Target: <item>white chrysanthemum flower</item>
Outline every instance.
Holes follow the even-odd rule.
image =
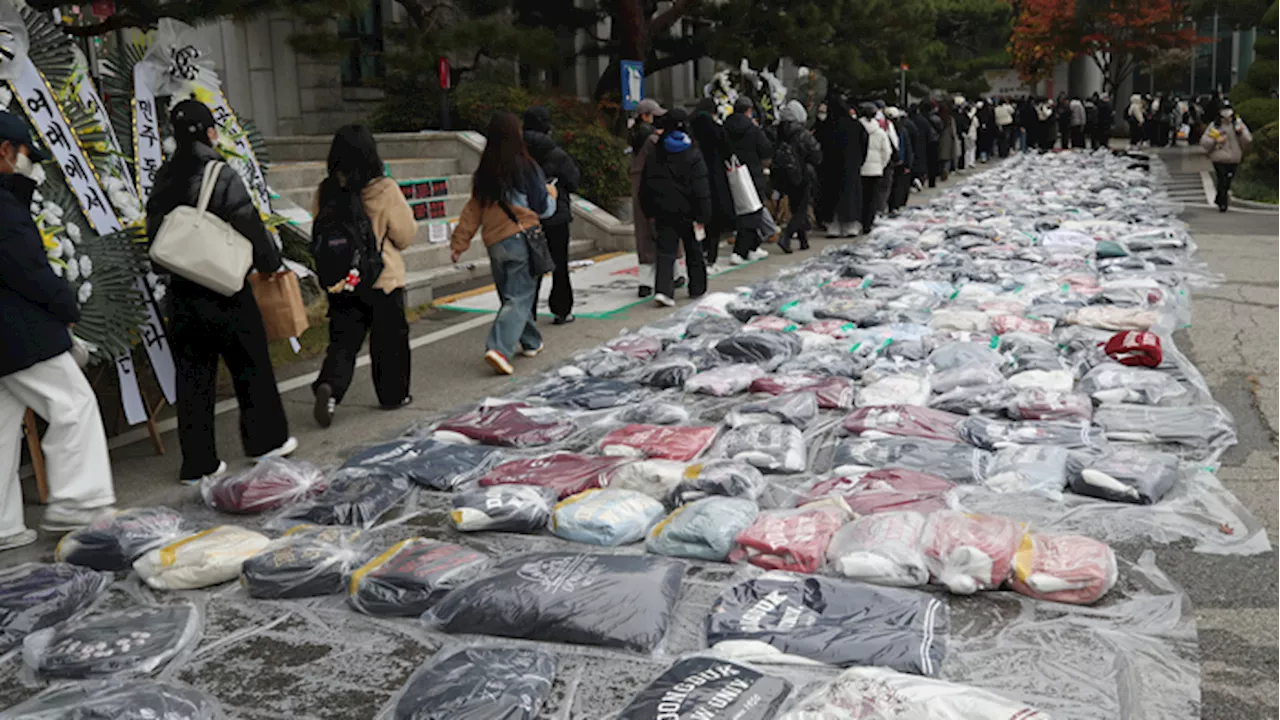
[[[176,149],[176,141],[171,137],[166,137],[163,141],[162,146],[163,150],[166,155],[172,155]]]
[[[61,224],[63,218],[64,212],[62,208],[52,203],[45,203],[43,210],[43,213],[52,224]]]
[[[62,266],[51,262],[50,266],[56,276],[63,277],[64,273],[64,270]]]
[[[29,177],[37,186],[42,185],[46,179],[46,174],[42,164],[35,164]]]
[[[61,259],[64,253],[64,247],[60,239],[56,236],[52,239],[53,247],[48,248],[46,253],[50,258]]]
[[[73,242],[68,238],[64,236],[58,236],[58,239],[62,247],[64,255],[64,259],[70,259],[76,257],[77,251]]]
[[[31,213],[33,217],[39,216],[41,211],[41,207],[37,202],[32,202],[29,207]]]
[[[72,241],[79,243],[82,238],[82,232],[79,226],[74,223],[71,223],[66,226],[66,232]]]
[[[91,276],[93,268],[93,264],[89,256],[79,256],[79,261],[80,273],[82,277],[87,278]]]
[[[155,301],[159,302],[164,298],[167,292],[167,285],[163,284],[153,284],[153,296]]]
[[[156,287],[159,282],[159,278],[157,274],[152,270],[148,270],[145,275],[146,283],[151,287]]]
[[[65,275],[68,281],[73,282],[78,281],[80,277],[79,262],[66,262]]]
[[[78,302],[82,305],[88,302],[92,295],[93,290],[91,282],[87,281],[80,285],[77,295]]]
[[[37,190],[33,192],[32,200],[36,203],[43,203],[43,195]]]
[[[6,110],[8,109],[12,102],[12,93],[6,85],[0,85],[0,107]]]

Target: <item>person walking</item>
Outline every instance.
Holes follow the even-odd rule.
[[[907,203],[911,187],[913,148],[911,133],[913,126],[904,118],[900,109],[896,107],[890,107],[885,111],[892,124],[891,129],[896,135],[898,140],[895,152],[895,159],[890,166],[892,175],[891,190],[887,209],[891,214],[896,212]]]
[[[1040,140],[1040,123],[1037,111],[1037,105],[1035,97],[1027,97],[1022,100],[1018,107],[1018,123],[1021,136],[1021,151],[1026,152],[1039,148]]]
[[[1144,140],[1145,107],[1141,95],[1135,93],[1131,96],[1129,105],[1126,114],[1126,119],[1129,127],[1130,139],[1130,149],[1141,148]]]
[[[823,161],[818,170],[818,178],[814,202],[814,215],[818,226],[830,233],[833,229],[835,211],[844,174],[844,147],[837,147],[837,118],[830,111],[835,104],[834,95],[829,95],[827,100],[818,105],[815,115],[816,121],[813,128],[813,134],[823,152]]]
[[[1039,150],[1043,152],[1053,151],[1057,136],[1057,128],[1054,102],[1053,98],[1046,98],[1037,105],[1037,116],[1039,123],[1039,137],[1040,141]]]
[[[999,157],[1004,158],[1008,156],[1013,147],[1015,110],[1007,98],[1001,98],[996,106],[994,111],[997,130],[997,138]]]
[[[937,115],[941,129],[939,148],[939,169],[941,180],[945,182],[949,179],[950,174],[956,166],[959,144],[955,119],[948,104],[943,103],[939,106]]]
[[[630,174],[633,209],[639,208],[639,193],[644,163],[658,139],[655,121],[667,112],[655,99],[645,98],[638,103],[636,120],[632,128],[630,139]],[[640,215],[634,221],[635,244],[638,261],[639,297],[644,298],[652,295],[656,264],[656,246],[653,239],[653,230]]]
[[[1084,104],[1079,97],[1073,97],[1069,104],[1069,118],[1070,146],[1074,149],[1083,149],[1085,145],[1085,134],[1087,122],[1087,112]]]
[[[102,514],[111,511],[115,498],[106,437],[94,391],[71,355],[71,329],[81,317],[73,288],[52,271],[40,233],[29,211],[37,184],[31,177],[47,156],[34,145],[25,122],[15,115],[0,111],[0,314],[5,320],[0,326],[0,464],[0,551],[35,543],[38,534],[25,526],[19,471],[23,420],[27,407],[50,423],[41,440],[45,460],[50,496],[40,528],[54,533],[86,526]]]
[[[569,270],[569,248],[571,236],[570,228],[573,218],[570,202],[571,194],[578,190],[581,178],[580,171],[575,161],[552,138],[551,113],[543,106],[535,106],[528,109],[524,116],[524,139],[530,155],[541,168],[548,180],[556,185],[557,191],[556,211],[552,216],[543,220],[542,224],[555,267],[552,276],[552,286],[547,304],[553,315],[553,325],[571,324],[575,319],[572,313],[574,299]],[[535,298],[540,297],[542,278],[538,278]],[[536,320],[536,298],[534,311]]]
[[[862,189],[862,196],[860,205],[862,234],[870,234],[876,214],[876,200],[879,184],[884,181],[885,168],[890,164],[893,152],[888,136],[875,119],[875,106],[870,103],[863,103],[859,108],[859,121],[867,136],[867,148],[863,163],[860,169]]]
[[[834,223],[829,227],[827,235],[832,238],[853,237],[858,231],[858,224],[862,216],[862,200],[864,193],[861,171],[867,150],[868,137],[865,128],[857,119],[844,98],[838,98],[835,105],[837,117],[837,151],[841,153],[841,164],[842,170],[834,216]]]
[[[1236,117],[1230,102],[1224,99],[1219,106],[1219,116],[1201,137],[1200,144],[1206,151],[1215,169],[1217,193],[1215,202],[1221,212],[1226,212],[1229,206],[1231,185],[1244,152],[1248,150],[1252,142],[1252,135],[1244,122]]]
[[[997,142],[998,128],[996,122],[995,109],[991,101],[985,101],[979,100],[977,104],[978,138],[978,151],[980,163],[986,164],[995,153]]]
[[[365,339],[369,335],[373,384],[381,408],[391,410],[410,404],[411,357],[405,295],[405,263],[401,253],[413,243],[418,229],[414,215],[398,184],[384,174],[384,165],[371,132],[363,125],[346,125],[334,134],[327,160],[328,175],[320,185],[313,202],[313,243],[322,244],[335,239],[344,244],[354,238],[380,260],[381,273],[350,288],[341,280],[326,289],[328,296],[329,342],[324,362],[312,388],[314,395],[313,415],[320,427],[329,427],[352,381],[357,357]],[[344,277],[348,268],[337,267],[322,275]],[[318,265],[326,255],[316,252]]]
[[[511,360],[518,346],[523,357],[534,357],[543,350],[543,339],[533,319],[532,309],[536,299],[536,279],[532,276],[528,236],[536,231],[541,221],[555,214],[557,189],[546,182],[545,175],[526,149],[520,119],[510,112],[498,112],[491,118],[486,131],[486,145],[473,178],[472,193],[461,213],[450,241],[453,263],[467,250],[478,230],[489,256],[492,274],[501,305],[486,340],[485,362],[498,374],[509,375],[515,373]]]
[[[717,119],[715,102],[710,98],[704,98],[698,102],[690,127],[690,134],[701,153],[708,170],[710,191],[711,215],[704,227],[704,237],[702,245],[706,266],[711,267],[717,264],[720,241],[726,233],[734,229],[736,217],[724,162],[732,155],[726,133]]]
[[[674,270],[677,246],[684,245],[689,275],[689,293],[691,298],[699,298],[706,292],[707,278],[702,249],[696,240],[694,222],[707,223],[711,215],[710,187],[707,167],[701,153],[687,133],[687,113],[677,107],[662,117],[663,132],[662,138],[645,164],[641,188],[641,211],[654,227],[658,257],[654,297],[657,306],[674,307]]]
[[[1059,95],[1055,105],[1055,110],[1057,122],[1060,147],[1063,151],[1069,149],[1071,144],[1071,119],[1070,102],[1065,93]]]
[[[289,435],[288,422],[276,385],[260,310],[248,285],[229,297],[175,275],[168,288],[171,308],[168,332],[176,370],[178,432],[183,458],[179,479],[190,484],[226,472],[227,466],[217,455],[214,426],[218,358],[222,358],[231,374],[240,411],[240,433],[244,454],[261,459],[289,455],[298,447],[297,439]],[[170,116],[176,148],[169,160],[159,169],[147,208],[147,235],[154,241],[165,217],[178,206],[197,206],[206,165],[222,160],[213,146],[217,137],[216,123],[209,108],[194,99],[175,104]],[[270,279],[282,266],[280,254],[238,174],[224,166],[218,176],[207,210],[225,221],[252,244],[254,270]]]
[[[1096,103],[1097,107],[1097,124],[1095,128],[1094,148],[1109,148],[1112,127],[1115,121],[1115,111],[1108,95],[1100,95]]]
[[[961,111],[965,118],[964,125],[964,162],[966,170],[971,170],[975,168],[977,163],[977,153],[979,125],[976,105],[966,105]]]
[[[920,115],[924,118],[927,142],[926,146],[927,182],[929,188],[936,187],[937,180],[941,174],[941,146],[943,131],[943,124],[933,103],[929,101],[922,101],[919,105]]]
[[[732,152],[743,165],[747,167],[762,203],[769,196],[763,163],[773,157],[773,147],[764,131],[756,121],[754,103],[749,97],[739,96],[734,105],[734,113],[724,121],[724,129]],[[763,208],[753,213],[736,216],[737,229],[734,249],[729,263],[736,265],[768,257],[768,252],[760,248],[767,209]]]
[[[795,99],[785,104],[780,113],[781,122],[778,131],[778,143],[771,168],[771,177],[776,187],[788,197],[791,216],[777,243],[784,253],[792,253],[791,238],[796,236],[801,250],[809,250],[809,207],[813,188],[817,181],[817,169],[823,162],[823,153],[815,138],[806,129],[807,114],[802,104]]]

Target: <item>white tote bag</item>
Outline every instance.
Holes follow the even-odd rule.
[[[210,162],[205,167],[197,207],[179,206],[165,217],[150,248],[149,255],[153,262],[179,276],[226,296],[231,296],[243,288],[248,271],[252,264],[252,243],[224,221],[206,210],[224,162]]]
[[[740,216],[754,213],[763,207],[749,169],[739,161],[735,154],[726,164],[727,177],[736,215]]]

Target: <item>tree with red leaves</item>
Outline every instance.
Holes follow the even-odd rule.
[[[1089,57],[1102,72],[1105,92],[1111,94],[1144,62],[1167,50],[1189,48],[1200,42],[1182,0],[1022,0],[1009,49],[1017,68],[1025,80],[1036,81],[1049,74],[1056,63],[1082,55]]]

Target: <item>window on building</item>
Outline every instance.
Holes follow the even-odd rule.
[[[339,37],[354,40],[350,55],[341,63],[342,83],[348,87],[366,87],[374,85],[376,81],[384,76],[383,55],[384,40],[383,29],[382,3],[375,1],[370,3],[362,14],[353,14],[339,22]]]

